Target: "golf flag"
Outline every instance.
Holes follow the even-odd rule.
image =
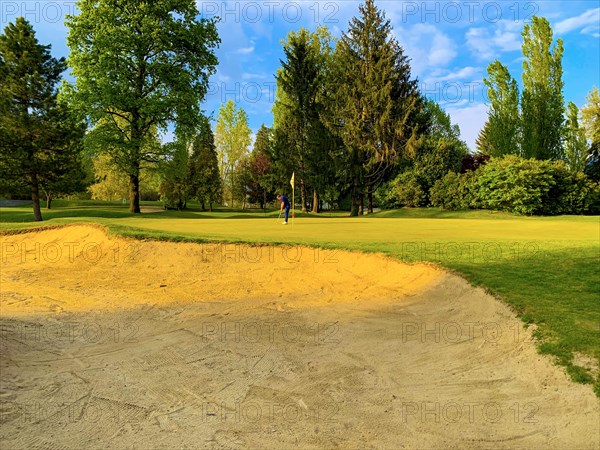
[[[293,172],[290,182],[290,183],[292,187],[292,189],[294,189],[295,173]]]

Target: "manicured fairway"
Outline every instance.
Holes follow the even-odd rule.
[[[600,255],[599,251],[600,223],[598,217],[580,217],[532,218],[480,211],[446,212],[434,209],[389,211],[359,218],[325,214],[320,216],[296,217],[294,225],[283,226],[277,219],[277,212],[264,212],[221,211],[213,213],[189,212],[156,212],[134,217],[118,204],[108,208],[100,204],[82,207],[68,207],[64,205],[46,214],[46,225],[91,221],[106,225],[115,233],[133,236],[172,240],[284,243],[385,253],[406,261],[430,261],[461,273],[472,283],[484,286],[514,307],[525,322],[534,323],[542,340],[541,351],[556,355],[575,380],[595,383],[595,391],[600,394],[600,378],[598,374],[600,359]],[[30,221],[30,208],[1,208],[1,229],[38,225]]]

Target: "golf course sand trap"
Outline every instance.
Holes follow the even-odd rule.
[[[53,448],[277,448],[599,448],[600,405],[590,387],[572,383],[561,368],[537,353],[530,333],[505,305],[457,276],[428,265],[407,265],[385,256],[309,248],[139,241],[107,236],[101,227],[78,225],[0,237],[2,246],[0,345],[0,441],[5,449]]]

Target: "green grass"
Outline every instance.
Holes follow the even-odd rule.
[[[444,211],[437,209],[405,209],[381,212],[363,217],[346,217],[345,213],[327,213],[318,216],[298,214],[294,225],[285,227],[276,221],[278,211],[220,209],[214,212],[201,212],[194,204],[189,212],[165,211],[140,215],[132,215],[121,204],[101,204],[97,202],[55,202],[55,210],[43,212],[47,225],[92,221],[107,226],[111,232],[135,237],[168,240],[286,243],[384,253],[409,262],[424,261],[434,262],[462,274],[473,284],[483,286],[512,306],[525,323],[536,325],[540,351],[555,356],[558,363],[564,365],[574,381],[594,384],[595,391],[600,397],[600,376],[574,364],[573,355],[577,352],[593,357],[600,364],[600,224],[598,216],[525,217],[486,211]],[[0,208],[0,228],[5,230],[40,225],[34,222],[30,207]]]

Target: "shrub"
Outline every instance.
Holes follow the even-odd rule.
[[[430,192],[430,200],[433,206],[441,207],[445,209],[462,209],[477,208],[479,204],[477,193],[477,172],[469,171],[461,174],[450,172],[444,177],[436,182]]]
[[[570,214],[582,214],[589,211],[593,198],[594,183],[582,172],[570,172],[562,161],[556,161],[552,167],[552,175],[555,183],[550,189],[543,200],[543,206],[540,213],[547,215]]]
[[[549,161],[540,161],[533,159],[524,159],[514,155],[508,155],[501,158],[493,158],[482,168],[477,179],[478,189],[478,196],[481,200],[483,208],[507,211],[529,215],[544,213],[544,200],[548,200],[548,193],[556,183],[553,176],[553,164]]]
[[[382,209],[394,209],[400,207],[399,203],[395,196],[393,185],[394,180],[383,183],[374,193],[374,201],[377,206]]]
[[[600,214],[600,182],[592,182],[590,186],[588,208],[585,213],[589,214],[598,215]]]
[[[426,201],[426,195],[416,174],[412,170],[401,174],[392,181],[390,185],[390,190],[391,200],[396,202],[398,206],[418,207],[424,205]]]

